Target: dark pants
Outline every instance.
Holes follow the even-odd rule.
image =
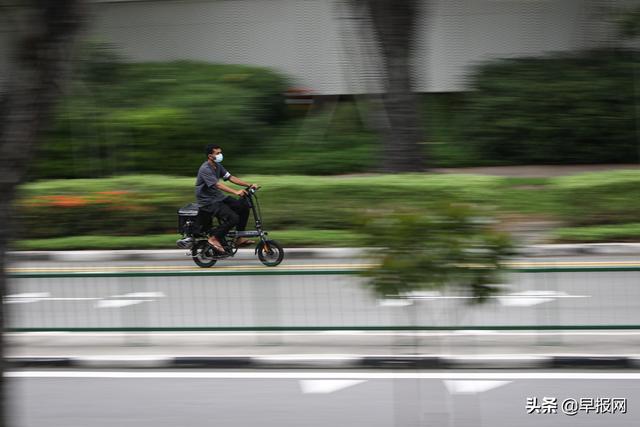
[[[232,197],[226,197],[219,207],[216,215],[220,222],[220,225],[212,230],[211,234],[220,240],[235,226],[237,231],[244,231],[248,221],[250,207],[244,198],[237,199]]]

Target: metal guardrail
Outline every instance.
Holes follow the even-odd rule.
[[[417,294],[405,299],[378,297],[366,287],[358,269],[303,270],[263,269],[244,271],[227,270],[106,272],[11,273],[7,298],[9,332],[74,331],[318,331],[341,330],[463,330],[640,329],[640,266],[599,267],[540,267],[511,269],[505,278],[506,287],[502,294],[481,305],[468,305],[469,298],[459,293]]]

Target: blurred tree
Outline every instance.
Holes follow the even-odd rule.
[[[384,123],[377,126],[382,138],[384,158],[382,169],[386,172],[399,172],[422,171],[424,167],[422,148],[420,144],[424,140],[419,114],[418,99],[412,88],[411,67],[411,55],[416,38],[415,33],[420,14],[427,2],[415,0],[396,1],[392,0],[357,0],[366,4],[383,59],[385,82],[382,103]]]
[[[631,39],[640,35],[640,6],[632,9],[621,15],[618,21],[618,26],[620,34],[623,38]]]
[[[10,66],[0,95],[0,298],[4,298],[6,291],[6,252],[11,226],[11,211],[16,187],[24,178],[28,163],[35,157],[36,144],[42,132],[49,123],[53,108],[60,97],[68,71],[72,48],[82,23],[84,9],[82,0],[33,0],[20,2],[8,1],[0,3],[0,13],[8,22],[9,36],[16,39],[11,58],[5,62]],[[0,386],[0,427],[9,425],[5,402],[4,381]],[[4,351],[3,338],[0,338],[0,379],[4,377]],[[5,323],[4,304],[0,304],[0,328],[4,333]]]
[[[365,218],[358,230],[365,236],[365,245],[374,248],[371,254],[380,265],[363,273],[368,279],[368,283],[378,295],[388,298],[401,297],[415,291],[446,289],[458,291],[472,297],[472,302],[482,302],[498,291],[497,285],[506,258],[512,254],[512,245],[508,235],[495,230],[493,226],[494,221],[469,205],[451,204],[429,209],[427,212],[412,210],[397,211],[391,213],[375,212]]]
[[[540,164],[628,163],[639,160],[636,135],[636,108],[639,94],[634,93],[634,70],[638,65],[633,50],[608,48],[586,51],[551,53],[543,56],[500,59],[480,63],[468,74],[469,90],[462,115],[465,124],[459,131],[459,135],[483,162],[493,164]]]

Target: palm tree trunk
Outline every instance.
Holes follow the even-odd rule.
[[[9,61],[10,67],[6,84],[0,93],[0,300],[6,295],[6,255],[11,227],[11,208],[17,186],[24,178],[29,161],[35,156],[35,149],[38,138],[49,122],[52,110],[61,94],[68,71],[73,45],[82,23],[84,12],[82,0],[34,0],[29,2],[12,2],[13,6],[1,6],[2,13],[11,15],[11,22],[19,24],[13,30],[17,41]],[[5,364],[4,337],[2,333],[0,340],[0,427],[8,426],[10,419],[7,410],[4,376]],[[0,303],[0,329],[4,333],[6,326],[6,313],[4,305]]]
[[[372,24],[375,30],[383,60],[385,76],[385,91],[382,98],[382,102],[387,121],[387,125],[382,132],[386,160],[382,166],[385,172],[407,172],[424,170],[424,155],[421,145],[424,139],[423,132],[420,120],[418,99],[412,88],[411,67],[411,58],[415,39],[415,32],[420,12],[422,8],[418,0],[365,0],[368,6]]]

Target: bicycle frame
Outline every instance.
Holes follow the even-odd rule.
[[[247,231],[238,231],[234,230],[229,232],[226,236],[235,238],[238,237],[260,237],[261,241],[264,241],[268,233],[263,230],[262,219],[255,190],[252,188],[248,188],[246,197],[247,202],[252,212],[254,218],[255,224],[255,230]]]

